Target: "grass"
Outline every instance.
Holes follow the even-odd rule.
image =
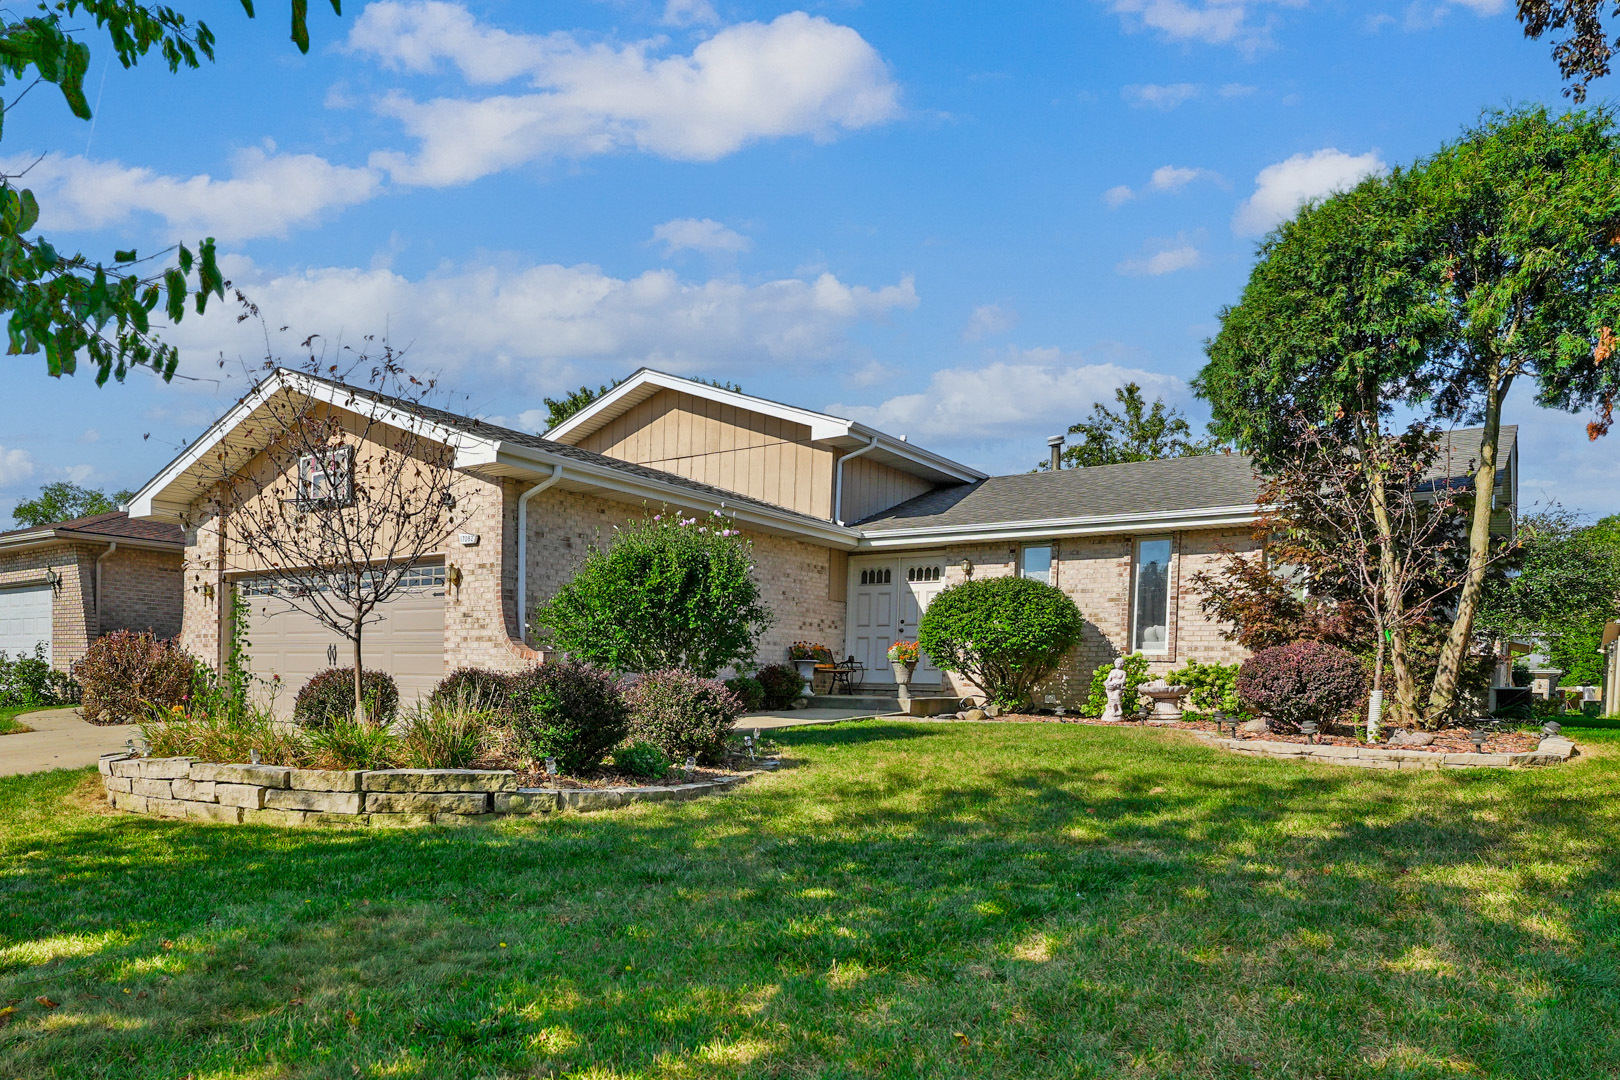
[[[0,735],[26,732],[34,730],[29,726],[16,719],[18,715],[39,710],[37,706],[26,706],[22,707],[0,707]]]
[[[873,721],[781,732],[795,766],[720,799],[461,830],[315,831],[176,823],[105,813],[93,774],[61,772],[0,780],[0,1010],[0,1077],[208,1078],[729,1077],[1533,1078],[1615,1076],[1620,1061],[1620,731],[1570,729],[1587,754],[1567,767],[1509,772],[1387,773],[1226,756],[1172,732],[1059,725],[955,725]]]

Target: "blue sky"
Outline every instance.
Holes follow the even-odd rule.
[[[438,372],[466,411],[532,429],[545,395],[649,366],[739,382],[747,391],[859,418],[991,471],[1022,471],[1045,455],[1045,441],[1132,378],[1204,421],[1208,415],[1186,389],[1221,307],[1239,296],[1258,236],[1303,200],[1432,150],[1490,106],[1563,99],[1546,43],[1524,41],[1506,0],[1074,0],[1068,3],[813,4],[801,7],[695,0],[388,2],[313,10],[308,57],[286,42],[283,3],[249,23],[230,3],[208,5],[220,60],[197,73],[111,67],[98,40],[87,87],[99,107],[92,127],[41,90],[8,116],[1,153],[11,167],[46,154],[30,175],[49,236],[92,253],[218,236],[229,276],[264,310],[272,350],[291,357],[310,333],[339,344],[387,334],[418,371]],[[242,367],[265,355],[265,331],[225,311],[172,328],[188,378],[165,385],[142,374],[98,390],[89,377],[49,380],[38,357],[15,358],[0,412],[0,515],[50,479],[138,487],[245,389]],[[1524,497],[1600,514],[1620,511],[1612,442],[1587,443],[1583,418],[1538,410],[1520,395],[1508,417],[1522,425]]]

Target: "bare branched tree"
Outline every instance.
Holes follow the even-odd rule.
[[[260,595],[271,594],[348,640],[352,646],[356,716],[366,715],[361,686],[365,630],[381,618],[379,609],[412,583],[414,569],[444,549],[444,542],[471,511],[465,476],[455,468],[456,435],[437,422],[438,413],[428,403],[436,384],[407,374],[397,351],[384,343],[376,355],[356,354],[340,369],[311,355],[297,369],[271,365],[255,392],[265,398],[238,432],[258,452],[241,468],[219,454],[214,512],[225,531],[226,571],[250,574],[251,588]]]

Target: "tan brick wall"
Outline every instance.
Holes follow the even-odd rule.
[[[54,570],[61,580],[54,592],[52,604],[52,667],[67,672],[72,663],[81,657],[92,638],[90,627],[93,609],[92,571],[94,555],[100,551],[90,546],[63,542],[11,553],[0,554],[0,587],[45,584],[47,569]]]
[[[104,560],[102,572],[103,594],[100,633],[121,629],[150,631],[159,637],[170,638],[180,633],[182,617],[182,557],[181,553],[120,548]]]
[[[0,587],[45,583],[48,568],[61,577],[52,601],[52,667],[67,672],[100,633],[118,628],[151,629],[161,636],[172,636],[180,630],[179,554],[120,549],[104,561],[102,626],[97,630],[95,614],[95,559],[107,550],[104,545],[61,542],[12,553],[0,553]]]
[[[1085,703],[1094,669],[1129,651],[1134,535],[1105,535],[1067,538],[1052,542],[1056,584],[1074,599],[1085,620],[1082,641],[1055,675],[1037,692],[1037,699],[1051,693],[1070,709]],[[1221,635],[1222,627],[1204,616],[1190,578],[1198,571],[1215,567],[1223,545],[1239,552],[1257,549],[1247,529],[1186,531],[1172,534],[1169,636],[1170,652],[1149,662],[1149,671],[1158,676],[1184,665],[1189,658],[1205,662],[1241,662],[1247,652]],[[1012,542],[954,545],[945,549],[947,584],[964,581],[963,560],[971,560],[975,579],[1015,574],[1020,546]],[[971,684],[957,675],[948,675],[955,694],[977,694]]]
[[[186,533],[187,544],[182,565],[182,626],[179,638],[181,644],[201,660],[217,669],[222,665],[224,636],[222,623],[225,617],[224,562],[221,549],[219,518],[213,517]]]

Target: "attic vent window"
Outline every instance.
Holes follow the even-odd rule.
[[[341,447],[321,454],[308,454],[300,456],[297,505],[301,508],[322,508],[354,505],[353,462],[353,447]]]

